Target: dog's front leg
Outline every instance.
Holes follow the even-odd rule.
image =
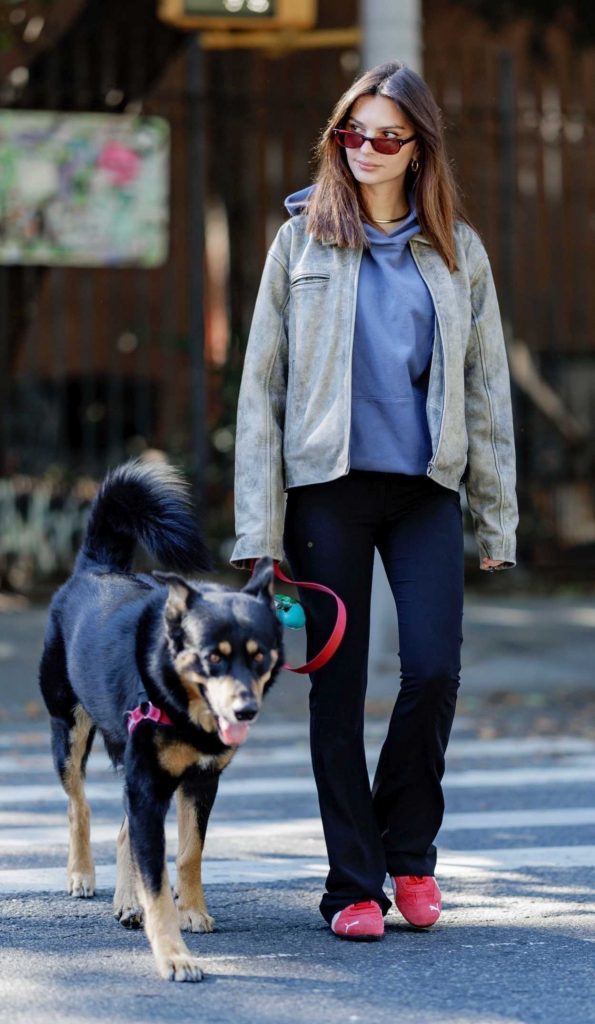
[[[215,922],[208,912],[205,900],[201,877],[202,855],[208,820],[217,792],[219,775],[195,768],[177,790],[178,847],[176,884],[178,920],[182,930],[197,932],[211,932],[214,928]]]
[[[164,821],[169,801],[164,801],[150,785],[149,780],[145,778],[141,787],[128,786],[128,809],[130,842],[133,859],[138,870],[138,895],[143,911],[145,931],[149,940],[161,976],[169,980],[196,982],[202,980],[203,974],[198,961],[189,951],[182,938],[166,866]]]

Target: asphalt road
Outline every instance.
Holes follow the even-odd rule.
[[[205,981],[197,985],[175,985],[158,979],[144,934],[127,932],[111,919],[115,840],[120,820],[119,785],[99,744],[90,761],[88,792],[93,811],[93,846],[98,868],[98,897],[75,901],[63,893],[67,845],[65,800],[51,769],[46,723],[39,709],[33,677],[43,612],[0,615],[0,696],[5,714],[0,733],[0,1016],[8,1022],[199,1021],[203,1024],[332,1024],[353,1021],[429,1024],[591,1024],[595,1019],[593,947],[595,940],[595,736],[591,691],[595,648],[595,610],[586,602],[489,599],[480,594],[467,603],[464,686],[449,755],[446,780],[447,814],[439,842],[438,876],[446,903],[440,923],[428,932],[414,932],[392,909],[382,944],[349,944],[333,937],[316,910],[327,866],[307,750],[307,687],[301,679],[286,676],[279,682],[249,740],[223,778],[208,837],[204,873],[209,907],[219,926],[213,935],[188,935],[188,943],[205,966]],[[370,690],[368,724],[369,765],[372,771],[395,685],[392,663],[377,656]],[[300,639],[292,639],[290,655],[298,659]],[[170,854],[174,854],[174,821],[170,822]]]

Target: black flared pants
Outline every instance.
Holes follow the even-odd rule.
[[[336,591],[346,603],[348,620],[343,644],[328,664],[312,674],[310,695],[312,759],[330,868],[320,909],[327,922],[339,910],[354,902],[376,899],[385,914],[391,904],[382,890],[387,875],[433,875],[436,861],[435,838],[443,818],[444,802],[441,784],[445,754],[454,715],[459,680],[463,598],[463,532],[459,495],[424,477],[352,470],[348,475],[333,481],[288,490],[284,544],[294,578],[321,582]],[[397,606],[401,671],[401,681],[373,784],[370,788],[363,738],[373,560],[375,547],[380,553]],[[309,659],[321,649],[332,629],[337,608],[331,598],[302,589],[300,598],[305,608]]]

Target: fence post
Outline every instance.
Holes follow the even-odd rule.
[[[188,55],[188,109],[189,113],[188,168],[189,258],[189,330],[191,381],[191,437],[190,470],[194,485],[199,516],[204,522],[206,499],[206,468],[207,457],[206,434],[206,395],[204,365],[205,332],[204,327],[204,247],[205,165],[204,140],[206,136],[204,55],[200,43],[199,36],[195,36],[190,45]]]
[[[515,89],[513,59],[511,52],[503,49],[499,54],[498,65],[499,121],[500,135],[499,142],[500,166],[499,183],[500,231],[499,244],[500,270],[499,297],[506,340],[513,340],[514,306],[514,202],[516,181],[515,176]]]
[[[499,203],[499,259],[500,269],[498,287],[498,294],[505,340],[507,345],[512,345],[515,337],[515,212],[516,176],[516,130],[514,57],[511,51],[502,49],[498,56],[498,61],[499,175],[498,195]],[[517,464],[520,490],[529,477],[530,467],[529,462],[528,403],[526,398],[512,381],[511,386],[514,419],[517,429]]]

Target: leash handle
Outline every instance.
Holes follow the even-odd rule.
[[[292,580],[283,573],[278,563],[274,561],[274,572],[276,577],[283,582],[292,584],[296,586],[325,593],[334,598],[337,605],[337,616],[335,625],[329,638],[319,653],[308,662],[300,666],[293,667],[286,663],[282,667],[298,674],[308,674],[318,669],[328,662],[341,644],[345,631],[347,620],[347,615],[345,605],[341,598],[331,589],[321,584],[312,582],[296,581]]]

